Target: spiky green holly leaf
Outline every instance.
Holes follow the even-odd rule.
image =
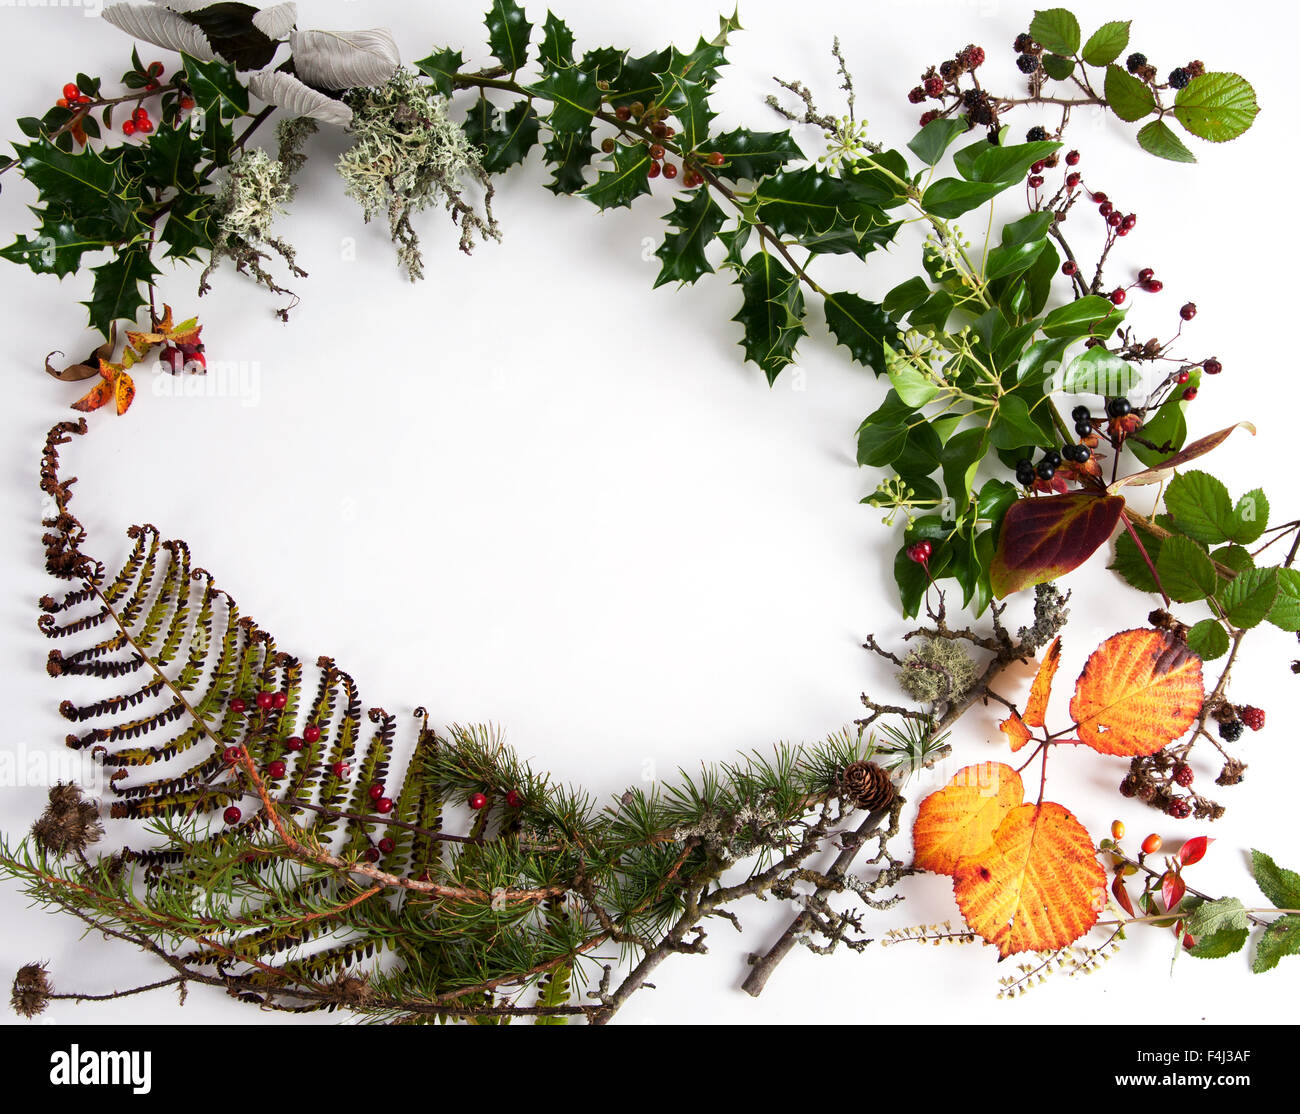
[[[654,285],[659,286],[669,282],[693,283],[703,274],[713,272],[714,268],[708,261],[705,254],[706,247],[717,235],[726,217],[715,201],[710,190],[698,189],[686,199],[675,199],[673,212],[667,218],[670,225],[678,231],[667,233],[664,242],[655,254],[663,263]]]
[[[712,88],[719,77],[721,67],[726,64],[725,51],[725,35],[720,40],[708,41],[700,37],[695,49],[689,53],[680,51],[677,47],[671,47],[666,73]]]
[[[754,194],[758,217],[780,235],[796,237],[803,246],[815,252],[864,254],[891,240],[898,225],[889,223],[880,209],[860,202],[843,179],[813,168],[783,171],[762,180]]]
[[[484,21],[488,30],[488,45],[495,58],[513,75],[527,63],[529,41],[533,25],[525,17],[524,9],[512,0],[492,0],[492,6],[486,14]]]
[[[212,195],[200,193],[177,196],[158,234],[158,242],[166,246],[166,257],[181,260],[193,260],[210,251],[213,245],[210,220],[212,205]]]
[[[540,59],[544,70],[558,69],[572,65],[574,61],[573,51],[574,37],[564,20],[556,16],[549,9],[543,25],[543,36],[540,48]]]
[[[670,71],[661,76],[660,104],[669,109],[678,121],[679,143],[685,151],[695,151],[707,139],[709,128],[716,115],[708,106],[708,86],[703,81],[693,81]]]
[[[467,137],[483,151],[482,165],[489,173],[500,173],[523,160],[529,151],[538,142],[540,123],[536,113],[528,99],[519,99],[503,116],[485,96],[480,96],[465,121],[464,128]]]
[[[634,57],[620,51],[617,78],[608,78],[604,72],[595,76],[611,81],[611,89],[607,96],[610,102],[616,106],[625,105],[638,101],[648,104],[655,100],[661,88],[660,74],[666,70],[670,62],[672,53],[670,48],[642,56]],[[591,67],[586,64],[589,54],[584,56],[583,67],[591,72]],[[608,60],[601,58],[607,66]]]
[[[74,219],[90,215],[109,220],[126,237],[141,225],[135,213],[140,203],[138,190],[127,179],[122,166],[122,148],[101,152],[87,148],[78,153],[65,152],[42,137],[29,144],[15,146],[23,176],[34,185],[50,211]]]
[[[34,237],[20,236],[11,244],[0,250],[0,256],[10,261],[30,268],[33,272],[53,274],[61,278],[80,269],[83,255],[89,252],[98,252],[119,243],[117,237],[106,229],[105,223],[86,220],[75,222],[60,215],[53,215],[46,213]]]
[[[119,320],[135,321],[140,308],[147,302],[140,285],[147,286],[158,272],[151,260],[147,246],[142,243],[122,251],[107,262],[92,269],[94,280],[91,300],[83,303],[89,311],[90,325],[108,338],[112,325]]]
[[[219,60],[204,62],[182,54],[186,78],[198,111],[190,119],[203,122],[203,143],[218,166],[229,164],[234,145],[232,121],[249,112],[249,92],[238,79],[234,67]]]
[[[824,308],[828,327],[837,342],[847,348],[855,361],[871,369],[878,376],[886,372],[886,346],[891,348],[898,343],[899,334],[896,326],[880,305],[847,292],[826,295]]]
[[[591,142],[593,128],[578,131],[556,133],[545,143],[543,149],[546,162],[553,167],[552,179],[545,187],[555,194],[573,194],[581,191],[587,184],[584,172],[598,150]]]
[[[435,51],[426,57],[414,63],[415,67],[431,79],[439,92],[446,97],[450,97],[454,90],[454,78],[464,65],[464,61],[461,51],[448,49]]]
[[[792,362],[797,341],[806,333],[803,322],[805,305],[798,278],[783,267],[768,252],[762,251],[751,256],[739,281],[743,296],[743,306],[732,319],[742,324],[745,333],[741,342],[748,359],[761,367],[771,385],[785,366]]]
[[[588,129],[601,103],[602,95],[595,78],[577,66],[568,66],[557,69],[551,69],[543,80],[528,87],[528,91],[552,103],[552,110],[545,119],[554,132],[573,132]]]
[[[176,190],[187,193],[198,189],[206,179],[204,165],[206,158],[202,135],[183,125],[175,126],[160,125],[147,144],[135,149],[143,154],[142,168],[146,184],[162,190]]]
[[[715,137],[710,144],[710,150],[720,152],[727,161],[713,171],[718,177],[730,180],[757,180],[775,173],[788,163],[802,159],[803,154],[789,131],[759,132],[739,128]]]
[[[596,181],[583,190],[581,194],[603,210],[616,207],[629,207],[633,198],[650,192],[647,174],[651,159],[645,144],[618,144],[598,176]]]

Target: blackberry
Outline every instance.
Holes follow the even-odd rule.
[[[974,69],[982,65],[986,57],[985,51],[977,45],[969,44],[958,56],[961,63],[968,69]]]
[[[1126,60],[1126,68],[1130,74],[1136,74],[1138,70],[1147,65],[1148,61],[1146,54],[1135,52],[1130,54]]]
[[[1135,796],[1137,792],[1137,786],[1135,781],[1132,776],[1127,776],[1120,782],[1119,791],[1124,797],[1131,798]]]
[[[1187,799],[1177,798],[1169,801],[1166,810],[1168,814],[1176,819],[1186,819],[1192,814],[1192,808]]]
[[[971,124],[978,126],[988,126],[993,124],[996,118],[992,108],[986,101],[982,101],[969,110],[968,115]],[[995,131],[990,137],[990,141],[994,143],[999,142]]]
[[[968,89],[963,94],[963,102],[966,108],[973,108],[982,102],[984,98],[983,91],[976,89]]]
[[[1036,126],[1029,129],[1026,135],[1027,142],[1040,142],[1048,139],[1048,133],[1044,127],[1040,126]]]
[[[1033,74],[1039,69],[1040,63],[1038,57],[1026,53],[1019,56],[1017,60],[1017,66],[1020,71],[1027,75]]]
[[[1170,72],[1168,79],[1168,83],[1172,88],[1181,90],[1189,84],[1192,78],[1191,74],[1185,68],[1179,67]]]
[[[1053,478],[1055,474],[1055,467],[1046,460],[1042,460],[1037,466],[1036,471],[1038,478],[1045,482],[1050,482]]]
[[[1194,773],[1191,767],[1184,763],[1180,763],[1173,769],[1173,780],[1181,787],[1186,788],[1192,785],[1194,778]]]
[[[1237,742],[1241,737],[1244,730],[1244,725],[1239,721],[1235,720],[1230,722],[1220,724],[1219,729],[1219,733],[1222,739],[1227,742]]]
[[[942,96],[944,91],[944,79],[932,74],[924,78],[922,89],[928,97],[938,98]]]
[[[1121,418],[1129,414],[1132,408],[1128,400],[1122,397],[1118,397],[1108,401],[1106,408],[1107,415],[1112,419]]]
[[[1199,60],[1194,60],[1183,67],[1192,78],[1203,75],[1206,71],[1204,62]]]
[[[1033,44],[1032,36],[1027,33],[1021,33],[1016,38],[1014,42],[1013,49],[1018,53],[1023,53],[1028,51]]]
[[[923,87],[918,86],[909,91],[908,97],[909,102],[914,104],[923,102],[926,98],[926,92]]]
[[[1242,706],[1238,710],[1242,722],[1253,731],[1259,731],[1265,726],[1265,711],[1255,706]]]
[[[1074,408],[1071,414],[1072,420],[1077,423],[1087,421],[1091,418],[1090,410],[1087,406],[1079,405]]]

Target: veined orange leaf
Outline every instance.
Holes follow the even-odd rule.
[[[1054,677],[1060,664],[1061,640],[1057,636],[1049,646],[1034,680],[1023,717],[1024,723],[1031,727],[1040,728],[1045,726],[1045,715]]]
[[[929,795],[921,804],[913,830],[915,865],[921,869],[951,875],[962,859],[989,847],[995,832],[1009,811],[1023,801],[1023,785],[1017,772],[1005,764],[987,762],[961,769],[945,787]]]
[[[1018,751],[1032,739],[1032,733],[1024,720],[1017,711],[1012,710],[1011,715],[1000,723],[1000,729],[1008,738],[1010,742],[1010,748],[1013,753]]]
[[[107,403],[114,397],[113,383],[109,379],[99,378],[85,395],[72,404],[72,409],[84,412],[92,412],[99,409]]]

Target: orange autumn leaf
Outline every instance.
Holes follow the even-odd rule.
[[[72,404],[72,409],[88,413],[98,410],[114,397],[113,385],[110,379],[99,378],[86,394]]]
[[[1205,696],[1200,659],[1180,640],[1164,630],[1138,629],[1112,635],[1092,654],[1080,676],[1070,706],[1081,742],[1104,754],[1126,756],[1153,754],[1185,733],[1199,714]]]
[[[1026,951],[1046,951],[1064,947],[1092,929],[1104,903],[1106,875],[1097,860],[1097,852],[1086,830],[1066,808],[1051,801],[1040,805],[1022,804],[1008,812],[986,849],[963,859],[954,873],[954,895],[969,928],[997,948],[1003,957]]]
[[[135,396],[135,387],[132,377],[124,371],[118,374],[114,383],[114,394],[116,405],[116,411],[118,415],[124,414],[130,406]]]
[[[164,304],[164,313],[160,320],[153,322],[152,330],[146,333],[127,331],[128,344],[137,350],[139,356],[143,357],[153,347],[170,342],[178,345],[200,343],[202,328],[197,322],[197,318],[191,318],[178,324],[173,323],[173,314],[171,306]]]
[[[1031,727],[1040,728],[1045,727],[1045,715],[1053,681],[1060,663],[1061,641],[1058,636],[1048,647],[1033,683],[1023,716],[1024,723]]]
[[[965,857],[984,850],[991,844],[995,832],[1009,811],[1023,800],[1023,785],[1017,772],[1005,764],[989,762],[959,770],[947,786],[930,795],[921,803],[913,830],[915,864],[918,868],[951,875]]]
[[[1031,740],[1032,734],[1024,719],[1013,709],[1011,715],[1000,723],[1000,730],[1007,735],[1010,742],[1010,748],[1013,753],[1018,751]]]

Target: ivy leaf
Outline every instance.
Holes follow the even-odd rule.
[[[492,6],[485,16],[485,24],[488,30],[488,43],[493,56],[512,74],[517,73],[527,62],[529,40],[533,25],[525,17],[524,9],[512,0],[492,0]]]
[[[1070,708],[1080,742],[1103,754],[1122,756],[1151,755],[1184,734],[1199,714],[1205,696],[1200,660],[1176,637],[1164,630],[1140,629],[1115,634],[1091,654],[1078,680]]]
[[[788,162],[800,159],[804,156],[789,131],[769,132],[757,132],[744,129],[736,129],[713,138],[711,148],[723,155],[726,161],[714,171],[717,176],[729,180],[756,180],[775,173]]]
[[[431,79],[439,93],[445,97],[450,97],[454,91],[453,78],[463,67],[464,61],[461,51],[447,48],[433,53],[414,63],[415,67]]]
[[[529,87],[527,91],[544,98],[552,103],[553,107],[546,120],[554,132],[573,132],[589,128],[601,102],[601,93],[594,78],[575,65],[558,69],[550,69],[543,80]]]
[[[1099,337],[1103,339],[1111,334],[1123,319],[1124,311],[1118,309],[1108,298],[1097,295],[1089,295],[1076,300],[1049,313],[1043,322],[1042,331],[1047,338],[1080,339],[1086,337]]]
[[[1263,973],[1276,967],[1281,958],[1300,954],[1300,916],[1288,915],[1274,922],[1256,940],[1256,954],[1252,967],[1254,973]]]
[[[1125,50],[1129,42],[1131,21],[1112,21],[1104,24],[1091,35],[1083,47],[1082,57],[1089,65],[1103,66],[1115,61]]]
[[[991,583],[995,597],[1001,598],[1027,587],[1055,579],[1079,566],[1109,539],[1125,506],[1122,497],[1074,493],[1020,500],[1009,509],[1003,521],[996,552],[990,568]]]
[[[556,16],[548,10],[546,19],[543,25],[544,32],[540,48],[540,59],[545,69],[560,69],[574,64],[573,48],[574,44],[574,37],[564,20]]]
[[[523,160],[538,140],[540,128],[538,117],[528,99],[520,99],[502,116],[491,102],[481,95],[463,125],[467,137],[484,152],[482,163],[484,168],[491,173],[500,173]]]
[[[647,176],[651,160],[647,147],[643,144],[618,144],[608,162],[613,164],[611,169],[602,169],[595,182],[585,188],[581,194],[603,210],[615,207],[630,207],[633,197],[651,192]]]
[[[552,178],[545,188],[558,195],[579,193],[587,184],[584,172],[597,152],[596,147],[591,143],[593,128],[578,131],[555,133],[543,146],[545,161],[554,168]]]
[[[904,404],[914,408],[919,408],[931,401],[941,393],[941,388],[921,372],[910,362],[899,357],[893,349],[886,349],[885,356],[887,374],[892,386]]]
[[[1171,599],[1181,602],[1190,602],[1203,599],[1213,594],[1217,585],[1217,576],[1213,564],[1202,548],[1189,538],[1176,535],[1165,540],[1156,563],[1161,584]]]
[[[1114,63],[1107,67],[1104,85],[1104,95],[1112,110],[1123,120],[1131,122],[1141,119],[1156,110],[1155,96],[1147,85]]]
[[[1252,873],[1258,886],[1275,908],[1286,909],[1300,909],[1300,874],[1281,867],[1267,854],[1256,849],[1252,849]]]
[[[1204,661],[1213,661],[1223,656],[1228,652],[1230,645],[1229,636],[1217,619],[1205,619],[1198,622],[1189,630],[1187,639],[1189,647]]]
[[[699,189],[685,199],[678,198],[668,219],[670,225],[678,230],[667,234],[663,243],[655,254],[663,263],[655,284],[655,288],[668,282],[693,283],[703,274],[713,272],[714,268],[706,258],[705,249],[716,236],[726,218],[722,210],[715,202],[711,190]]]
[[[1251,629],[1268,617],[1279,595],[1280,585],[1277,568],[1246,569],[1231,580],[1226,582],[1216,594],[1216,598],[1228,619],[1236,628]]]
[[[1249,129],[1259,111],[1254,89],[1246,79],[1234,73],[1215,72],[1199,75],[1176,94],[1173,112],[1181,124],[1191,133],[1210,142],[1225,142],[1236,138]]]
[[[1035,12],[1029,32],[1033,39],[1047,50],[1064,55],[1073,55],[1079,50],[1081,39],[1081,30],[1077,18],[1066,8],[1053,8]]]
[[[1140,129],[1137,136],[1139,145],[1149,153],[1167,160],[1188,163],[1194,163],[1198,160],[1172,129],[1162,120],[1154,120],[1149,122]]]
[[[743,345],[747,359],[762,367],[771,385],[787,364],[791,363],[797,342],[806,332],[803,324],[804,300],[798,278],[786,270],[767,252],[758,252],[747,263],[747,272],[739,281],[744,299],[741,309],[732,319],[741,323],[744,328]]]
[[[151,260],[146,246],[142,244],[122,251],[108,262],[92,269],[94,280],[91,300],[83,303],[89,311],[90,324],[106,337],[117,320],[124,319],[134,321],[140,308],[147,302],[140,290],[140,283],[149,284],[158,272]]]
[[[879,304],[868,301],[854,294],[845,292],[825,295],[824,309],[828,328],[838,344],[847,348],[855,361],[872,369],[878,377],[886,368],[886,346],[895,346],[899,340],[897,327]]]

